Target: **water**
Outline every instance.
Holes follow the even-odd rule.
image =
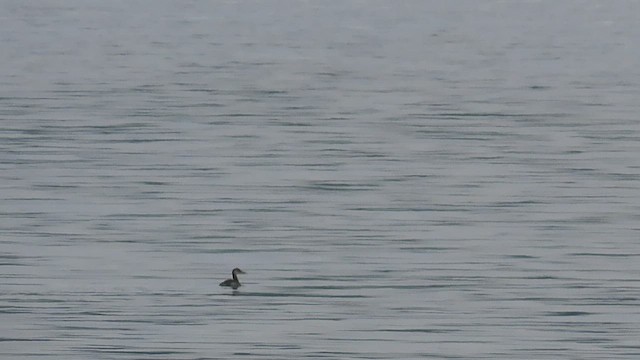
[[[77,1],[1,2],[0,103],[0,359],[301,359],[636,359],[640,354],[640,122],[640,58],[637,2],[372,1],[174,2]],[[217,287],[237,265],[247,272],[238,291]]]

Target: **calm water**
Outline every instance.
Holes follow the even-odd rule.
[[[640,352],[640,65],[639,2],[563,1],[271,1],[0,1],[0,359],[638,359]],[[247,272],[238,291],[218,287],[236,265]]]

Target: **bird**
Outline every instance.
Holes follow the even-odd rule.
[[[234,268],[232,271],[232,279],[228,279],[220,283],[219,285],[225,287],[230,287],[234,289],[234,290],[241,286],[241,284],[237,276],[237,274],[246,274],[245,272],[238,268]]]

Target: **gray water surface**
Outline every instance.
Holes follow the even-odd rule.
[[[0,359],[636,359],[640,357],[640,63],[639,2],[562,1],[82,1],[0,1]],[[235,266],[247,271],[239,290],[218,287]]]

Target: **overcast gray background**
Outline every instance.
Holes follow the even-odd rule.
[[[640,48],[639,1],[81,1],[0,1],[0,357],[10,359],[577,359],[637,359],[640,353],[640,173]],[[247,272],[238,291],[217,287],[237,265]]]

